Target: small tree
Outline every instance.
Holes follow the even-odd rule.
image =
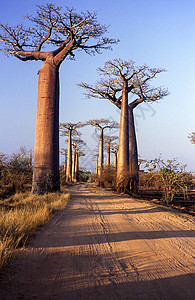
[[[41,60],[43,64],[39,72],[36,127],[34,157],[34,165],[33,176],[32,193],[37,194],[41,194],[60,190],[59,171],[59,71],[61,63],[67,58],[72,58],[75,56],[74,52],[78,49],[93,55],[100,52],[105,49],[110,49],[112,44],[116,43],[116,40],[105,37],[107,31],[107,27],[97,22],[97,13],[85,12],[78,13],[72,8],[65,7],[64,11],[59,7],[52,4],[38,6],[36,17],[28,16],[25,19],[31,23],[30,27],[25,27],[22,23],[12,28],[7,24],[0,24],[0,41],[2,45],[1,50],[7,55],[12,55],[23,62]],[[45,45],[46,51],[41,51]],[[48,46],[54,47],[50,51]]]
[[[114,160],[113,165],[116,170],[117,170],[117,163],[118,159],[117,158],[118,148],[118,144],[114,143],[113,143],[111,147],[111,153],[115,154],[114,155]]]
[[[110,159],[111,149],[114,143],[113,143],[117,138],[118,140],[118,136],[112,136],[106,135],[108,136],[104,136],[105,144],[105,148],[107,152],[106,165],[108,168],[110,165]]]
[[[20,191],[24,190],[24,185],[31,182],[32,178],[32,151],[27,150],[25,147],[21,147],[17,153],[13,153],[10,157],[1,155],[0,164],[0,179],[5,182],[3,183],[8,185],[11,184],[13,192]]]
[[[73,123],[67,122],[65,123],[60,123],[60,131],[62,136],[64,136],[68,137],[68,142],[67,159],[66,176],[66,180],[67,182],[71,182],[72,180],[72,138],[73,136],[76,137],[80,136],[80,134],[77,130],[77,129],[82,127],[86,124],[80,122],[76,123]]]
[[[160,176],[160,182],[162,187],[163,197],[163,201],[167,204],[168,204],[173,201],[174,195],[179,192],[182,191],[184,196],[184,199],[187,194],[188,187],[189,183],[189,177],[191,177],[189,173],[185,172],[185,166],[179,164],[175,159],[171,160],[164,161],[160,156],[159,158],[149,161],[146,163],[145,167],[149,169],[153,173],[149,180],[151,180],[155,176]]]
[[[103,119],[104,118],[97,120],[98,119],[88,121],[87,124],[87,125],[91,125],[96,127],[96,128],[100,129],[99,149],[99,160],[98,169],[99,181],[99,185],[103,184],[102,183],[101,179],[102,175],[103,167],[104,156],[103,158],[104,142],[104,130],[107,129],[111,129],[118,128],[119,126],[119,124],[117,122],[108,120],[109,119]]]
[[[72,181],[74,181],[74,182],[78,181],[79,173],[79,157],[84,155],[84,154],[82,147],[82,146],[86,145],[83,140],[82,140],[79,138],[74,138],[72,139],[73,151],[72,168]],[[81,155],[82,153],[83,155]]]

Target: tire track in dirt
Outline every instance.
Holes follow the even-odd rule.
[[[26,249],[19,250],[1,279],[0,288],[1,299],[105,299],[194,299],[195,289],[195,226],[190,217],[184,217],[149,203],[120,195],[94,187],[90,183],[71,187],[71,201],[66,209],[56,214],[49,223],[44,226],[31,241]]]

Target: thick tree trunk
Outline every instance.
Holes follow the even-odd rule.
[[[117,152],[115,152],[114,155],[114,168],[117,169]]]
[[[121,112],[120,123],[119,144],[118,160],[117,173],[117,177],[116,188],[118,192],[129,192],[129,123],[128,102],[128,93],[127,91],[128,85],[126,81],[123,83],[122,98]]]
[[[74,181],[75,183],[76,179],[76,170],[75,172],[76,164],[76,150],[77,149],[73,148],[73,152],[72,167],[72,181]]]
[[[32,194],[41,194],[58,191],[60,190],[59,171],[59,72],[58,68],[51,62],[46,61],[41,68],[39,72],[38,92],[37,105],[36,130],[35,136],[34,159],[33,179],[32,186]]]
[[[64,157],[64,173],[66,177],[67,162],[67,154],[65,154]]]
[[[138,193],[139,189],[139,175],[138,156],[137,143],[136,136],[134,120],[133,109],[130,105],[129,110],[129,161],[130,181],[130,192],[134,193],[134,194]]]
[[[67,182],[71,182],[72,180],[72,134],[71,130],[69,130],[68,145],[67,161],[67,165],[66,180]]]
[[[103,163],[103,128],[101,128],[101,131],[99,145],[99,161],[98,168],[99,182],[100,187],[102,184],[102,179]]]
[[[96,158],[96,173],[98,176],[98,155]]]
[[[77,183],[79,180],[79,155],[77,151],[76,153],[75,168],[75,176]]]
[[[106,166],[110,166],[110,145],[108,142],[107,149],[107,155]]]

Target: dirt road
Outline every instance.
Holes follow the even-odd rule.
[[[84,299],[139,299],[143,300],[150,299],[184,299],[188,300],[195,299],[195,226],[192,220],[145,202],[135,200],[128,197],[99,189],[97,191],[91,184],[84,184],[70,188],[72,196],[67,208],[55,215],[49,223],[45,225],[31,241],[26,249],[19,251],[2,278],[0,285],[0,299]]]

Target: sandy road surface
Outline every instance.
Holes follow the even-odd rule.
[[[35,239],[32,239],[27,249],[19,251],[1,280],[0,287],[0,299],[84,299],[139,299],[143,300],[148,299],[195,299],[195,226],[192,221],[151,204],[131,199],[125,196],[117,195],[107,191],[97,190],[88,184],[72,187],[72,198],[67,208],[54,216],[51,221],[40,230]]]

